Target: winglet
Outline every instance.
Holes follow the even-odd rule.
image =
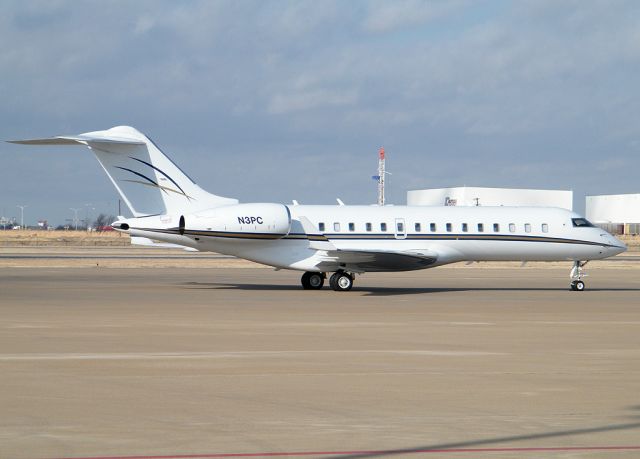
[[[316,229],[315,225],[309,221],[307,217],[301,216],[299,220],[307,237],[309,240],[309,248],[316,250],[338,250],[329,240],[323,233]]]

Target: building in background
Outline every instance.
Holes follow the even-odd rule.
[[[569,190],[548,190],[470,187],[459,187],[432,189],[412,190],[407,192],[407,205],[444,206],[452,205],[459,206],[527,206],[558,207],[573,210],[573,192]]]
[[[616,195],[608,195],[586,196],[586,218],[593,223],[614,234],[640,234],[640,194],[620,194]]]

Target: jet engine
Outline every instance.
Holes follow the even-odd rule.
[[[249,204],[241,204],[219,207],[191,214],[181,216],[179,220],[179,228],[180,234],[192,235],[229,237],[236,233],[246,234],[253,237],[268,239],[278,239],[287,235],[291,228],[291,216],[288,207],[282,204],[260,203],[251,203]]]

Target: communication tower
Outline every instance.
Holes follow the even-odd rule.
[[[385,176],[388,172],[385,171],[385,151],[382,146],[379,150],[379,154],[378,175],[371,177],[378,182],[378,193],[377,204],[380,206],[384,206],[385,202]]]

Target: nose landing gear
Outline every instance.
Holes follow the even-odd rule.
[[[572,280],[570,286],[571,290],[576,291],[582,291],[586,288],[582,278],[587,276],[587,275],[583,268],[589,262],[587,261],[583,262],[579,261],[574,261],[574,264],[570,274]]]

